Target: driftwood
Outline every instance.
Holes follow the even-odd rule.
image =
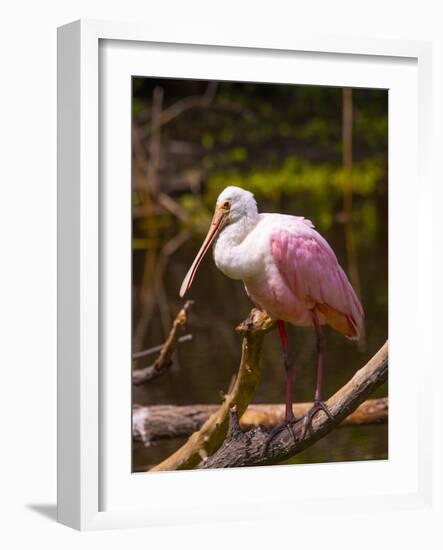
[[[236,330],[243,335],[242,354],[239,371],[232,389],[225,397],[223,402],[216,412],[209,417],[199,431],[192,434],[184,445],[160,464],[154,467],[150,471],[174,470],[195,468],[202,460],[211,455],[219,448],[226,436],[229,422],[229,412],[234,405],[241,415],[245,411],[253,395],[260,378],[260,355],[264,334],[272,329],[274,325],[267,315],[257,309],[253,309],[247,318]]]
[[[170,405],[157,405],[145,406],[135,405],[133,409],[133,439],[142,443],[147,446],[154,441],[164,439],[171,439],[188,436],[200,429],[210,416],[219,409],[219,405],[212,404],[208,405],[203,404],[178,406]],[[240,425],[242,429],[249,429],[255,426],[259,426],[270,429],[281,423],[284,418],[285,404],[251,404],[240,418]],[[363,403],[339,424],[339,427],[362,425],[385,424],[388,420],[388,398],[381,398],[368,400]],[[304,416],[311,407],[313,403],[298,403],[293,405],[293,411],[296,418]]]
[[[303,418],[293,426],[294,430],[294,437],[286,428],[273,438],[267,447],[269,432],[261,427],[256,427],[244,432],[240,427],[239,418],[240,413],[233,406],[230,410],[230,424],[228,434],[221,447],[211,456],[201,462],[198,468],[221,468],[247,466],[255,466],[275,464],[292,457],[313,444],[332,430],[362,403],[377,388],[387,380],[388,374],[388,343],[386,342],[367,364],[356,373],[353,378],[327,401],[328,408],[331,413],[332,419],[328,418],[322,410],[314,419],[311,428],[302,438],[303,428]]]
[[[177,315],[174,321],[167,339],[162,347],[158,357],[153,364],[141,369],[134,369],[132,375],[133,384],[138,385],[145,383],[162,374],[169,368],[172,363],[172,357],[179,339],[179,330],[184,327],[187,321],[187,316],[189,308],[192,306],[193,302],[189,299]]]

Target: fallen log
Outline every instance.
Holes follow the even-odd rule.
[[[188,436],[200,429],[210,416],[219,409],[219,405],[211,404],[197,404],[184,406],[164,405],[157,405],[145,406],[135,405],[133,409],[133,440],[142,442],[145,446],[149,446],[151,442],[163,439],[171,439]],[[255,426],[259,426],[270,429],[284,420],[285,404],[251,404],[241,417],[240,422],[241,429],[249,429]],[[340,426],[370,425],[388,423],[388,398],[366,400],[352,413],[341,422]],[[313,403],[298,403],[293,405],[293,410],[295,417],[304,416],[311,407]]]

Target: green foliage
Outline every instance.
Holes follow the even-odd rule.
[[[165,152],[170,142],[187,144],[193,147],[192,156],[181,155],[165,157],[165,180],[180,177],[192,170],[200,187],[184,188],[177,198],[188,215],[186,224],[191,232],[200,233],[210,218],[216,197],[226,185],[235,185],[249,189],[259,201],[265,201],[270,209],[281,210],[282,201],[294,200],[309,211],[299,213],[311,216],[320,229],[329,229],[338,218],[342,206],[345,175],[342,166],[342,92],[341,88],[253,83],[219,82],[214,100],[206,107],[186,110],[162,128],[162,147]],[[353,129],[353,163],[351,182],[354,199],[354,218],[366,231],[357,238],[367,242],[373,239],[377,230],[377,213],[372,198],[381,191],[386,194],[387,118],[387,90],[354,89],[352,94],[354,114]],[[201,81],[140,79],[133,78],[133,115],[135,124],[148,123],[153,89],[160,84],[164,89],[165,108],[186,97],[203,95],[208,84]]]
[[[232,170],[228,172],[218,172],[209,177],[204,193],[198,195],[186,193],[180,198],[180,204],[188,212],[188,224],[192,232],[203,233],[209,222],[217,196],[228,185],[235,185],[250,190],[258,200],[277,204],[286,196],[296,203],[298,195],[303,203],[309,198],[316,225],[321,229],[328,230],[334,222],[334,209],[330,205],[341,204],[344,175],[342,167],[331,163],[313,164],[297,157],[288,157],[279,168],[264,170],[257,169],[248,171]],[[351,179],[354,196],[364,198],[354,210],[355,220],[364,231],[362,236],[367,242],[375,239],[377,227],[377,215],[374,201],[370,199],[376,189],[377,184],[383,177],[383,167],[379,159],[364,159],[353,167]]]
[[[220,192],[228,185],[234,185],[248,189],[259,199],[279,200],[282,195],[289,195],[306,192],[316,195],[326,194],[340,196],[343,190],[344,176],[343,168],[339,165],[331,163],[322,163],[314,164],[295,156],[286,158],[279,167],[272,169],[257,169],[244,172],[236,170],[215,173],[208,178],[206,198],[212,204]],[[353,192],[363,196],[367,196],[374,192],[377,182],[383,177],[383,167],[379,159],[366,159],[354,165],[351,177]]]

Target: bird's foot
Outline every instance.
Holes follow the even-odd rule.
[[[312,433],[312,423],[316,415],[321,411],[325,413],[330,420],[333,420],[333,417],[329,409],[325,403],[320,400],[316,400],[312,407],[304,417],[302,434],[300,439],[303,440],[308,432]]]
[[[294,430],[294,426],[303,419],[303,417],[297,418],[294,417],[289,419],[285,419],[282,423],[277,425],[270,431],[268,436],[264,444],[263,449],[263,454],[264,456],[267,452],[271,443],[275,438],[278,435],[282,432],[287,429],[293,439],[295,444],[297,440]]]

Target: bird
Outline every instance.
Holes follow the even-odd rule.
[[[271,431],[268,442],[272,440],[279,432],[288,428],[295,439],[293,427],[300,420],[294,417],[293,404],[294,359],[289,345],[286,324],[313,327],[316,335],[316,384],[313,404],[305,417],[301,440],[305,437],[307,430],[311,430],[314,417],[322,410],[332,420],[332,414],[323,400],[324,354],[325,350],[324,325],[328,325],[349,339],[356,340],[360,337],[364,316],[363,308],[350,282],[331,247],[325,239],[315,228],[312,222],[304,217],[277,213],[259,213],[256,200],[250,191],[236,186],[228,186],[218,196],[213,217],[207,234],[181,285],[180,296],[184,296],[191,286],[201,262],[212,244],[214,261],[218,269],[229,278],[242,281],[248,296],[255,306],[266,313],[276,323],[281,344],[286,377],[285,388],[285,420]]]

